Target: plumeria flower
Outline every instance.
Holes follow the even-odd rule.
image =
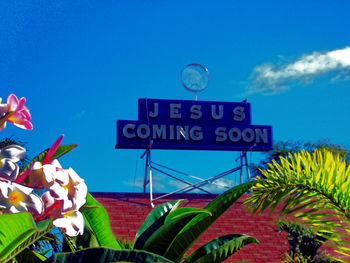
[[[86,201],[87,187],[83,179],[77,175],[77,173],[71,168],[67,169],[63,169],[57,159],[55,159],[47,164],[42,165],[40,162],[35,162],[31,171],[28,176],[28,186],[35,187],[48,188],[50,192],[51,196],[57,200],[62,200],[64,203],[65,209],[74,207],[78,210],[82,206],[84,205]]]
[[[48,191],[43,194],[42,199],[45,205],[45,214],[46,218],[50,216],[54,219],[53,224],[57,227],[61,228],[67,235],[71,236],[75,236],[83,234],[84,230],[85,221],[82,215],[74,205],[71,207],[67,207],[64,205],[70,202],[67,198],[64,200],[59,200],[53,197],[50,191]]]
[[[18,145],[9,145],[0,149],[0,177],[8,180],[13,181],[17,178],[19,171],[19,169],[17,162],[24,157],[26,150],[22,147]]]
[[[86,201],[87,187],[83,179],[71,168],[64,170],[63,176],[57,177],[55,179],[55,183],[50,188],[50,192],[54,198],[61,200],[66,200],[68,196],[68,198],[72,203],[72,204],[77,210],[84,205]]]
[[[23,96],[19,101],[15,94],[10,94],[7,99],[7,104],[0,104],[0,118],[2,118],[1,122],[0,123],[0,130],[6,127],[6,121],[13,123],[16,126],[23,129],[32,130],[33,126],[31,122],[31,116],[27,107],[24,106],[26,100]]]
[[[60,228],[68,235],[72,237],[73,236],[82,235],[84,231],[84,227],[85,223],[83,215],[78,211],[76,210],[71,210],[61,214],[58,218],[53,221],[53,223],[56,227]]]
[[[0,132],[4,127],[5,129],[6,124],[6,120],[4,119],[2,121],[2,117],[3,118],[7,117],[5,116],[7,112],[7,105],[5,104],[1,104],[2,100],[2,98],[0,98],[0,121],[1,119],[0,125]]]
[[[28,181],[27,185],[31,187],[42,188],[47,188],[51,187],[54,183],[55,178],[65,177],[64,176],[64,170],[61,166],[57,159],[55,159],[49,163],[44,165],[40,162],[35,162],[32,167],[30,172],[28,175]]]
[[[33,193],[33,189],[28,187],[7,181],[0,181],[0,207],[4,209],[4,213],[31,212],[35,216],[42,214],[44,210],[43,202],[40,197]]]

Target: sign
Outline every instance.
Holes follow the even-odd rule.
[[[117,143],[116,148],[147,148],[152,141],[152,149],[183,149],[206,150],[225,150],[262,151],[272,149],[272,127],[268,125],[252,125],[250,103],[246,103],[202,101],[174,100],[154,99],[139,99],[138,104],[138,121],[126,120],[117,120]]]

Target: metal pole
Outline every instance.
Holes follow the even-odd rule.
[[[243,182],[243,151],[240,157],[240,184],[244,183]]]
[[[148,183],[148,177],[147,179],[148,172],[148,148],[145,153],[147,154],[146,158],[145,167],[144,183],[143,186],[144,193],[146,193],[146,187]],[[141,158],[143,158],[144,154],[143,154]]]
[[[247,172],[248,180],[249,182],[251,180],[251,176],[249,167],[247,158],[247,154],[245,151],[245,160]]]
[[[147,155],[147,163],[149,172],[149,176],[150,192],[150,204],[152,208],[154,208],[153,199],[153,184],[152,175],[151,158],[151,154],[150,150],[148,150]]]

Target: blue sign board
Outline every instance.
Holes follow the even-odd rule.
[[[223,150],[262,151],[272,149],[272,127],[268,125],[251,125],[251,115],[250,104],[242,102],[238,103],[232,102],[196,101],[153,99],[139,99],[138,106],[138,121],[120,120],[117,121],[117,143],[116,148],[147,148],[152,141],[152,149],[184,149],[207,150]]]

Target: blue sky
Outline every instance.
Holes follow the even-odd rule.
[[[211,79],[208,88],[197,96],[199,100],[225,101],[238,102],[246,98],[251,103],[253,124],[273,125],[274,141],[287,140],[316,141],[321,138],[328,138],[333,142],[350,148],[349,133],[350,41],[348,12],[350,3],[345,1],[175,1],[10,1],[0,1],[0,96],[4,99],[11,93],[27,98],[27,105],[31,112],[34,131],[24,131],[10,125],[2,132],[1,137],[16,136],[27,143],[28,154],[33,157],[51,144],[61,134],[65,134],[64,144],[78,143],[79,147],[61,159],[63,166],[72,168],[85,179],[90,191],[106,191],[110,192],[141,191],[139,186],[143,179],[143,161],[139,158],[143,150],[116,150],[116,119],[137,120],[137,98],[181,99],[194,99],[192,95],[181,86],[180,75],[182,68],[190,63],[201,63],[209,69]],[[236,166],[237,152],[166,151],[154,149],[152,157],[155,161],[197,176],[208,177]],[[169,191],[173,189],[173,183],[155,173],[155,191]],[[258,161],[261,156],[257,154],[249,154],[249,161]],[[238,175],[227,177],[227,184],[237,182]]]

